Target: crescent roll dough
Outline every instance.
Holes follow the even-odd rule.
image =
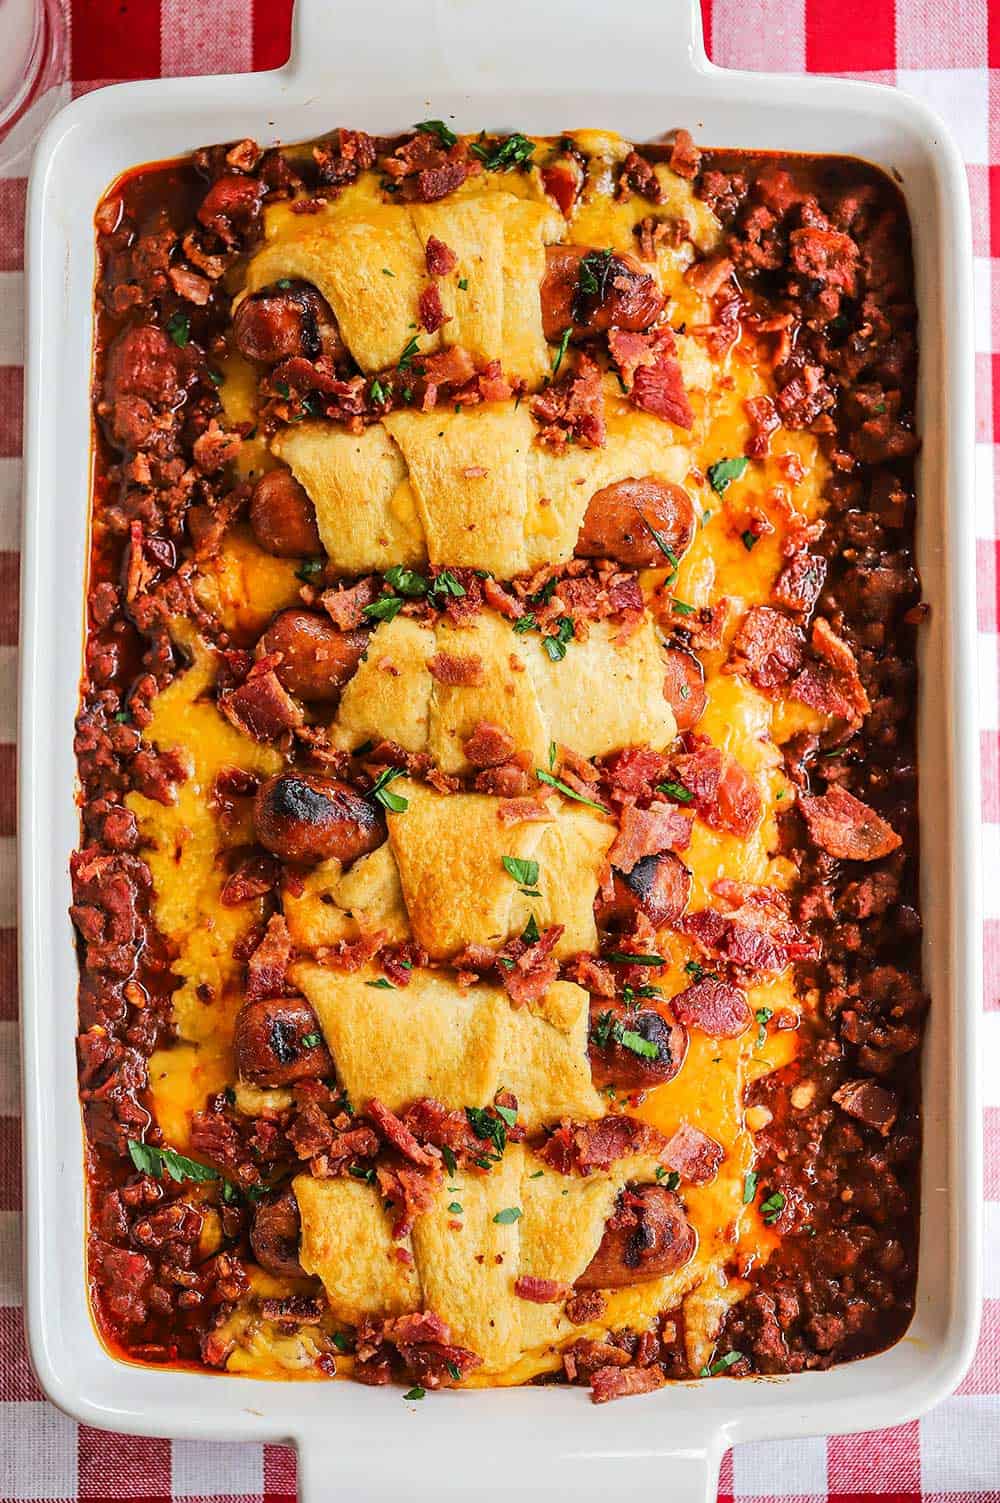
[[[566,561],[572,556],[589,501],[598,490],[623,479],[650,475],[681,484],[691,464],[687,447],[666,442],[660,420],[635,410],[613,412],[608,416],[606,445],[596,450],[567,446],[562,454],[535,443],[536,427],[525,405],[508,402],[426,412],[396,410],[358,436],[321,421],[308,421],[282,430],[272,441],[272,451],[288,464],[313,501],[324,546],[335,568],[353,574],[397,563],[469,566],[508,578],[541,565]]]
[[[316,223],[271,240],[248,262],[246,292],[253,293],[287,277],[311,282],[331,306],[345,344],[362,370],[372,373],[395,365],[414,334],[424,354],[452,345],[463,345],[478,361],[503,360],[504,370],[536,386],[549,371],[549,353],[543,334],[539,288],[545,273],[545,245],[559,239],[565,228],[562,218],[549,204],[524,200],[507,193],[493,191],[487,196],[470,196],[432,204],[365,204],[318,218]],[[447,322],[432,335],[418,328],[420,293],[433,284],[438,288]],[[431,235],[446,244],[457,256],[457,266],[443,278],[429,277],[424,250]]]
[[[448,1323],[453,1341],[480,1354],[486,1372],[500,1371],[523,1354],[576,1339],[582,1331],[565,1317],[560,1302],[540,1306],[516,1295],[519,1276],[545,1277],[571,1287],[595,1256],[619,1193],[626,1183],[650,1183],[656,1175],[655,1160],[630,1158],[583,1178],[555,1173],[519,1144],[509,1144],[501,1160],[486,1172],[460,1170],[446,1176],[430,1207],[416,1219],[411,1236],[398,1244],[391,1242],[391,1212],[386,1212],[375,1189],[352,1179],[318,1180],[302,1174],[293,1181],[302,1223],[301,1262],[323,1281],[335,1318],[354,1325],[365,1314],[390,1316],[420,1309],[432,1310]],[[660,1306],[668,1280],[654,1280],[627,1290],[629,1312],[649,1306],[646,1319]],[[668,1281],[683,1289],[697,1280],[698,1271],[692,1265]],[[413,1265],[401,1264],[393,1255],[394,1245],[412,1253]]]
[[[399,616],[378,626],[355,673],[343,692],[331,733],[333,744],[351,750],[368,740],[391,739],[412,752],[429,752],[446,773],[466,774],[471,770],[462,747],[480,720],[500,725],[513,739],[517,749],[530,753],[536,767],[547,768],[550,744],[555,740],[588,759],[644,742],[661,751],[676,737],[676,719],[663,693],[664,669],[656,627],[650,615],[622,642],[615,641],[615,628],[604,622],[593,623],[586,640],[570,642],[565,660],[552,662],[535,633],[515,634],[508,620],[491,611],[481,611],[467,626],[453,627],[444,620],[434,627]],[[427,664],[437,652],[481,660],[482,683],[474,685],[444,685],[433,678]]]
[[[414,969],[409,986],[391,991],[367,984],[380,978],[380,972],[366,968],[351,974],[305,962],[293,967],[292,978],[313,1006],[348,1097],[361,1108],[374,1096],[394,1111],[424,1097],[433,1097],[452,1109],[487,1106],[500,1088],[513,1089],[519,1100],[519,1120],[531,1131],[569,1116],[586,1120],[602,1115],[602,1100],[592,1085],[587,1047],[589,1000],[587,993],[570,982],[554,982],[545,998],[533,1008],[514,1009],[502,989],[485,984],[461,988],[447,972]]]

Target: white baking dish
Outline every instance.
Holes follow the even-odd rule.
[[[743,1440],[873,1428],[907,1420],[950,1392],[971,1358],[977,1325],[980,1173],[975,1028],[979,991],[973,526],[973,381],[970,231],[963,163],[938,121],[921,104],[892,90],[827,79],[718,71],[703,56],[697,0],[633,0],[626,14],[605,0],[509,0],[499,9],[489,0],[298,0],[292,63],[274,74],[133,83],[77,99],[49,125],[34,162],[29,209],[30,298],[22,628],[21,927],[27,1195],[27,1313],[31,1354],[42,1385],[56,1404],[88,1424],[140,1433],[295,1442],[299,1449],[302,1494],[363,1499],[597,1497],[651,1487],[712,1500],[723,1447]],[[926,1046],[922,1229],[917,1313],[907,1337],[886,1353],[829,1372],[768,1381],[691,1383],[597,1409],[582,1390],[547,1388],[431,1395],[422,1405],[403,1403],[398,1390],[318,1383],[283,1384],[126,1366],[104,1351],[89,1320],[84,1267],[84,1189],[73,1041],[77,971],[69,918],[68,857],[78,838],[71,736],[79,676],[87,543],[94,206],[109,182],[132,165],[249,134],[266,144],[310,136],[341,123],[387,133],[429,116],[447,118],[459,129],[608,127],[641,142],[684,124],[705,144],[860,154],[892,170],[902,183],[913,221],[922,348],[919,560],[932,617],[924,630],[920,749],[926,976],[934,1000]]]

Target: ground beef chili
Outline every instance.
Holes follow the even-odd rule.
[[[183,757],[142,745],[152,702],[188,666],[170,623],[184,617],[220,652],[219,709],[350,801],[391,768],[446,792],[469,788],[505,797],[511,822],[537,817],[536,784],[503,729],[481,722],[464,745],[472,773],[446,776],[425,755],[380,742],[356,758],[334,750],[294,699],[280,653],[259,655],[258,633],[225,628],[196,590],[199,565],[217,555],[229,527],[252,517],[252,488],[231,465],[242,439],[320,415],[359,431],[395,405],[521,400],[516,376],[452,350],[373,381],[360,374],[308,290],[293,289],[297,322],[276,332],[264,310],[245,334],[263,351],[255,423],[227,424],[219,391],[243,264],[262,236],[264,206],[288,198],[306,218],[377,163],[387,201],[435,203],[481,171],[484,154],[444,129],[387,141],[341,130],[309,151],[264,151],[247,141],[141,169],[114,185],[97,210],[94,503],[88,627],[77,739],[82,840],[70,866],[80,965],[78,1060],[90,1188],[90,1280],[94,1308],[107,1343],[130,1359],[221,1368],[229,1354],[218,1328],[249,1292],[248,1263],[268,1264],[256,1205],[279,1191],[273,1265],[296,1275],[297,1213],[286,1188],[291,1172],[349,1173],[392,1188],[403,1220],[422,1209],[429,1145],[475,1163],[482,1135],[432,1102],[355,1117],[333,1077],[291,1080],[292,1105],[269,1117],[244,1115],[231,1088],[210,1096],[193,1118],[188,1157],[172,1155],[152,1110],[147,1062],[175,1037],[173,947],[154,924],[152,879],[128,793],[171,805],[187,775]],[[747,1291],[725,1317],[710,1368],[691,1374],[680,1307],[642,1335],[626,1330],[568,1348],[560,1378],[592,1385],[596,1401],[656,1388],[667,1378],[797,1372],[874,1352],[901,1336],[912,1314],[916,1270],[920,1112],[918,1067],[923,1015],[918,901],[915,636],[923,612],[913,554],[916,327],[908,221],[900,196],[882,174],[858,162],[698,150],[684,131],[668,146],[629,152],[612,191],[649,199],[634,249],[644,261],[689,235],[685,220],[663,217],[655,163],[668,162],[723,224],[721,249],[695,259],[688,276],[716,299],[716,323],[698,336],[716,353],[750,331],[771,345],[776,391],[749,404],[748,458],[763,456],[778,428],[815,434],[830,465],[825,524],[790,547],[769,608],[740,629],[737,668],[759,689],[841,717],[838,737],[803,731],[785,744],[785,770],[800,799],[779,822],[782,851],[798,873],[780,911],[768,914],[767,944],[811,999],[794,1062],[756,1080],[745,1103],[757,1115],[755,1193],[776,1244],[768,1260],[727,1270]],[[742,768],[718,756],[695,729],[705,698],[698,652],[720,646],[725,612],[674,608],[668,682],[676,681],[680,740],[668,755],[632,748],[596,766],[552,746],[563,790],[614,811],[629,858],[602,901],[629,933],[616,950],[643,950],[642,873],[656,871],[684,911],[689,818],[739,836],[759,817]],[[488,607],[561,647],[602,620],[627,635],[644,609],[636,568],[584,557],[508,582],[456,567],[396,596],[400,573],[336,581],[318,560],[303,560],[301,601],[315,632],[350,631],[351,670],[379,611],[460,624]],[[671,1078],[687,1036],[711,1015],[722,1038],[770,1025],[766,1008],[751,1021],[740,984],[753,973],[743,899],[733,893],[730,914],[685,930],[711,960],[693,965],[683,1019],[635,1011],[650,972],[602,955],[555,961],[556,927],[455,958],[460,976],[493,978],[517,1004],[533,1002],[560,973],[589,988],[612,1051],[640,1028],[659,1053],[635,1085]],[[654,333],[593,330],[573,369],[529,402],[549,447],[604,443],[600,373],[613,369],[636,406],[686,428],[692,421],[669,324]],[[364,1382],[401,1375],[436,1387],[480,1362],[432,1314],[358,1328],[352,1351]],[[238,848],[225,890],[232,901],[262,900],[264,921],[238,944],[257,1003],[284,999],[291,946],[275,895],[284,870],[273,851]],[[571,212],[586,175],[586,155],[567,136],[545,182],[563,212]],[[237,769],[218,777],[210,795],[222,825],[263,783]],[[428,956],[410,943],[382,950],[380,964],[399,988]],[[431,671],[443,685],[480,683],[481,662],[440,653]],[[317,1319],[321,1302],[302,1295],[264,1302],[277,1325]],[[716,1171],[715,1145],[701,1133],[682,1161],[691,1184]],[[601,1316],[603,1295],[585,1290],[566,1309],[579,1324]],[[451,272],[455,253],[432,237],[426,263],[435,278]],[[436,285],[419,309],[424,329],[436,331],[444,317]],[[524,1280],[525,1297],[541,1303],[560,1294],[551,1280]],[[572,1173],[573,1157],[558,1129],[544,1151]],[[336,957],[349,970],[374,953],[360,944]],[[646,848],[643,831],[668,824],[675,834]],[[337,1354],[321,1341],[317,1366],[332,1374]],[[766,525],[752,518],[743,542],[749,553]],[[284,1009],[309,1028],[302,997]],[[655,790],[672,789],[669,822]],[[287,1041],[271,1031],[278,1066]]]

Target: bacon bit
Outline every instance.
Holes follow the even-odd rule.
[[[730,279],[734,270],[734,263],[724,254],[720,253],[694,262],[685,273],[685,281],[704,297],[709,298],[716,296]]]
[[[681,1176],[684,1180],[693,1185],[708,1183],[714,1178],[725,1156],[724,1150],[720,1144],[700,1130],[684,1122],[673,1133],[659,1155],[661,1163]]]
[[[674,804],[658,801],[645,810],[632,805],[627,806],[622,813],[619,831],[608,853],[608,860],[613,867],[627,875],[642,858],[668,850],[682,851],[687,849],[691,839],[692,817]]]
[[[440,683],[447,686],[479,686],[485,682],[485,669],[481,658],[476,654],[460,656],[441,651],[432,656],[428,661],[427,666],[432,677]]]
[[[144,540],[143,527],[141,521],[131,521],[130,526],[130,539],[126,583],[126,602],[131,603],[147,592],[156,575],[156,568],[145,559],[143,546]]]
[[[631,1366],[622,1368],[611,1366],[600,1367],[591,1375],[591,1394],[593,1403],[599,1404],[635,1394],[650,1392],[665,1386],[667,1379],[663,1366],[656,1364],[643,1368]]]
[[[385,936],[382,931],[375,931],[352,941],[341,940],[330,946],[322,946],[317,949],[316,957],[319,962],[349,973],[353,973],[365,966],[384,944]]]
[[[458,263],[458,258],[456,254],[449,246],[433,235],[429,235],[425,249],[425,260],[428,274],[434,277],[442,277],[454,270]]]
[[[655,751],[645,745],[624,749],[611,755],[603,766],[603,776],[613,797],[618,796],[639,798],[652,797],[656,784],[670,777],[671,760],[663,753]]]
[[[731,757],[726,757],[717,793],[717,803],[714,809],[703,813],[702,817],[716,828],[730,832],[743,839],[747,838],[759,823],[763,813],[763,802],[757,785],[741,764]]]
[[[559,966],[551,953],[564,931],[565,925],[551,925],[543,931],[538,941],[527,946],[521,954],[516,957],[514,967],[505,971],[503,977],[504,988],[515,1006],[525,1006],[538,1002],[544,997],[552,983],[558,978]]]
[[[570,438],[584,447],[593,448],[604,447],[606,440],[603,387],[600,368],[587,354],[581,353],[578,358],[576,368],[556,384],[539,393],[530,400],[531,414],[541,426],[536,440],[561,452]]]
[[[380,1329],[375,1321],[371,1321],[372,1331],[363,1322],[359,1329],[359,1341],[365,1325],[366,1346],[357,1350],[364,1351],[366,1361],[371,1361],[387,1343],[395,1346],[413,1379],[421,1385],[431,1389],[452,1386],[481,1364],[482,1360],[475,1352],[452,1344],[450,1327],[439,1317],[428,1311],[399,1317],[384,1322]]]
[[[305,723],[303,711],[287,693],[274,673],[273,658],[262,658],[251,670],[245,682],[236,689],[219,695],[218,702],[219,709],[236,729],[263,743],[273,742],[290,730]]]
[[[671,999],[671,1009],[678,1021],[689,1027],[695,1027],[715,1038],[739,1037],[750,1026],[751,1014],[744,992],[739,988],[718,979],[706,977],[693,984]]]
[[[491,722],[483,720],[476,723],[471,734],[464,743],[463,749],[466,759],[476,768],[495,768],[500,766],[511,758],[515,749],[514,739],[507,731]]]
[[[743,452],[750,458],[761,458],[769,452],[770,448],[771,435],[781,427],[781,421],[773,401],[769,396],[764,395],[748,399],[744,403],[744,409],[750,423],[751,431]]]
[[[669,162],[670,167],[677,175],[692,181],[698,174],[701,164],[701,153],[688,129],[680,128],[675,131]]]
[[[383,1138],[413,1163],[423,1168],[433,1168],[439,1165],[439,1155],[429,1152],[420,1145],[414,1135],[401,1119],[376,1098],[372,1098],[368,1104],[365,1114],[371,1117]]]
[[[482,582],[484,598],[487,604],[509,619],[516,619],[524,613],[520,602],[502,585],[490,576]]]
[[[745,614],[733,639],[725,672],[746,675],[756,688],[768,693],[784,687],[802,667],[805,654],[805,644],[799,628],[784,614],[768,606],[753,606]]]
[[[376,600],[381,591],[378,579],[373,575],[362,579],[349,588],[337,588],[324,591],[319,598],[319,603],[326,611],[333,623],[343,631],[353,630],[365,624],[367,619],[364,615],[364,609]]]
[[[691,228],[687,218],[667,216],[668,217],[646,216],[633,228],[639,242],[639,256],[647,262],[656,261],[658,249],[661,244],[674,248],[679,247],[686,239],[690,238]]]
[[[607,1309],[607,1300],[600,1290],[591,1290],[576,1294],[567,1302],[564,1312],[568,1320],[574,1324],[585,1324],[601,1319]]]
[[[517,797],[502,800],[497,809],[497,817],[505,826],[529,822],[551,821],[554,817],[547,803],[537,798]]]
[[[693,422],[693,414],[684,386],[673,333],[668,324],[647,333],[636,333],[615,329],[608,330],[608,347],[634,405],[674,425],[690,430]]]
[[[629,152],[623,163],[615,196],[621,201],[626,201],[633,191],[655,203],[662,203],[665,198],[665,193],[652,165],[635,150]]]
[[[542,169],[542,181],[545,192],[554,200],[563,216],[569,219],[583,185],[584,175],[579,163],[573,158]]]
[[[248,901],[262,897],[276,888],[280,879],[280,868],[272,857],[259,855],[253,855],[244,859],[227,879],[220,894],[220,902],[227,907],[234,907]]]
[[[869,1078],[847,1081],[835,1092],[832,1099],[847,1114],[879,1132],[883,1137],[887,1136],[898,1115],[899,1105],[897,1094]]]
[[[270,920],[263,938],[248,960],[245,994],[246,1001],[252,1002],[284,995],[288,992],[287,971],[292,953],[292,941],[283,916],[276,913]]]
[[[466,143],[460,139],[446,150],[429,133],[421,132],[399,146],[392,154],[381,159],[381,169],[399,184],[398,198],[403,201],[427,203],[437,201],[461,186],[469,175],[480,170],[478,162],[469,161]]]
[[[614,967],[585,954],[580,954],[565,962],[563,968],[563,977],[574,982],[594,995],[606,998],[614,997],[617,990],[617,980]]]
[[[204,306],[208,303],[212,290],[210,281],[205,277],[181,265],[168,268],[167,277],[177,295],[197,306]]]
[[[791,961],[814,958],[818,951],[818,940],[804,938],[800,930],[790,921],[787,900],[775,889],[721,879],[712,888],[732,909],[728,914],[709,907],[684,918],[678,926],[705,949],[733,965],[752,972],[782,971]]]
[[[800,796],[799,803],[811,838],[816,845],[838,859],[864,861],[879,860],[901,847],[902,839],[880,815],[837,784],[831,784],[822,797]]]
[[[806,616],[811,612],[825,584],[827,569],[827,560],[821,556],[801,551],[795,554],[783,568],[772,589],[772,597],[782,606]]]
[[[659,1131],[646,1122],[625,1115],[608,1115],[593,1122],[577,1125],[563,1122],[552,1134],[539,1151],[539,1157],[554,1170],[564,1174],[577,1173],[585,1176],[594,1170],[606,1170],[619,1159],[632,1154],[649,1154],[660,1158],[668,1143]]]
[[[570,1294],[570,1286],[562,1282],[546,1278],[522,1275],[515,1280],[514,1292],[520,1298],[533,1303],[540,1304],[556,1303],[565,1300]]]
[[[402,1159],[384,1158],[375,1169],[382,1198],[392,1200],[395,1213],[392,1228],[393,1240],[400,1241],[409,1235],[417,1218],[430,1210],[435,1203],[442,1180],[442,1173],[439,1166],[433,1168],[414,1165]]]
[[[419,316],[422,327],[429,333],[435,332],[443,326],[449,320],[444,311],[439,289],[434,283],[422,290],[419,297]]]
[[[817,617],[813,623],[811,635],[811,646],[814,653],[832,669],[840,681],[843,692],[852,703],[858,716],[862,717],[870,712],[871,706],[868,697],[861,682],[857,662],[849,645],[834,633],[825,617]]]
[[[196,467],[204,474],[215,474],[226,465],[237,458],[242,441],[241,433],[223,431],[217,420],[213,417],[210,421],[208,427],[195,441],[193,447],[193,456]]]
[[[336,149],[330,142],[313,147],[313,157],[317,165],[319,178],[322,183],[339,187],[355,180],[361,172],[372,167],[376,159],[376,148],[374,140],[365,132],[342,128],[338,131]]]
[[[475,791],[508,800],[524,797],[529,793],[533,783],[529,769],[518,760],[511,760],[499,766],[482,769],[476,774],[473,784]]]

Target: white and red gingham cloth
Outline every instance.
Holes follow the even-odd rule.
[[[958,1393],[920,1421],[893,1430],[860,1436],[745,1445],[728,1454],[723,1465],[720,1503],[849,1503],[876,1494],[883,1503],[1000,1503],[1000,829],[1000,686],[998,682],[998,616],[1000,612],[1000,0],[702,0],[709,53],[718,64],[790,72],[840,72],[895,85],[924,99],[947,119],[966,160],[973,209],[978,397],[976,446],[979,652],[983,778],[981,800],[986,869],[985,1000],[986,1102],[986,1294],[980,1350]],[[20,480],[24,177],[0,177],[0,1501],[102,1499],[202,1503],[278,1503],[295,1497],[295,1458],[284,1447],[136,1439],[81,1428],[47,1404],[25,1356],[20,1305],[20,1144],[15,946],[13,789]],[[279,66],[288,55],[291,0],[62,0],[70,11],[64,97],[124,78],[254,70]]]

